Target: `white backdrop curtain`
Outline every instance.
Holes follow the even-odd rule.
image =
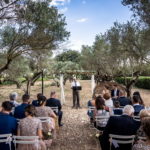
[[[91,90],[92,94],[93,94],[95,86],[95,76],[93,74],[91,77]]]
[[[64,87],[63,82],[64,78],[63,80],[63,74],[61,74],[60,77],[60,81],[61,95],[61,104],[65,104],[65,100]]]

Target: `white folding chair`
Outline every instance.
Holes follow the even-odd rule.
[[[109,118],[111,117],[109,116],[95,116],[96,126],[97,127],[105,127],[107,123]]]
[[[15,146],[15,150],[16,150],[17,144],[32,144],[36,146],[34,147],[38,150],[39,141],[39,137],[37,136],[13,136],[13,142]]]
[[[95,106],[89,106],[88,109],[89,112],[91,112],[95,110]]]
[[[110,140],[110,150],[111,150],[112,145],[113,143],[117,146],[119,144],[132,144],[132,146],[134,141],[135,135],[121,135],[109,134]]]
[[[50,107],[54,112],[58,113],[58,107]]]
[[[9,145],[9,149],[11,150],[11,146],[12,138],[12,134],[0,134],[0,143],[10,144]]]
[[[139,121],[140,121],[140,116],[133,116],[134,120]]]
[[[144,136],[138,136],[138,140],[146,141],[147,138]]]
[[[42,123],[51,123],[51,121],[52,121],[50,117],[36,117],[41,120]]]

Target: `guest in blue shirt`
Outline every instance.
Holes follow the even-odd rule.
[[[144,107],[144,106],[140,104],[140,101],[139,96],[135,95],[133,97],[133,101],[134,113],[135,117],[137,115],[139,115],[140,111],[145,108]]]
[[[2,111],[0,113],[0,134],[16,134],[17,128],[17,120],[13,117],[9,115],[13,107],[13,105],[10,101],[6,101],[2,103]],[[0,143],[0,150],[9,150],[9,144],[7,143],[8,144],[4,143]],[[12,149],[14,148],[12,145]]]
[[[120,104],[119,101],[115,101],[114,104],[114,106],[113,111],[114,115],[122,115],[123,113],[123,109],[120,108]]]
[[[61,123],[63,112],[61,110],[62,106],[60,102],[60,100],[56,99],[56,93],[57,92],[53,91],[52,90],[50,99],[47,100],[46,105],[46,106],[53,107],[58,107],[58,113],[55,112],[56,115],[58,115],[58,120],[59,126],[63,126],[63,124]]]
[[[33,106],[38,107],[39,107],[39,100],[40,96],[44,96],[43,95],[42,93],[38,93],[37,96],[37,100],[33,100],[32,103]]]
[[[24,94],[22,97],[22,99],[23,103],[15,108],[14,115],[14,117],[18,119],[22,119],[25,118],[25,108],[29,105],[30,97],[28,94]]]

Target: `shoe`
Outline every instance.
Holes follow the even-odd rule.
[[[74,107],[76,106],[72,106],[72,109],[76,108]]]
[[[78,109],[82,109],[82,107],[78,106]]]
[[[60,125],[59,123],[59,127],[62,127],[63,126],[62,122]]]

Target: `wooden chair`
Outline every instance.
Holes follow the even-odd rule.
[[[0,134],[0,143],[10,144],[9,145],[9,149],[11,150],[11,146],[12,138],[12,134]]]
[[[15,150],[17,149],[17,144],[36,144],[36,146],[37,150],[38,150],[39,137],[37,136],[13,136],[13,142],[15,146]]]
[[[109,134],[110,140],[110,150],[111,150],[112,145],[113,143],[120,144],[132,144],[132,146],[134,141],[135,135],[121,135]]]

